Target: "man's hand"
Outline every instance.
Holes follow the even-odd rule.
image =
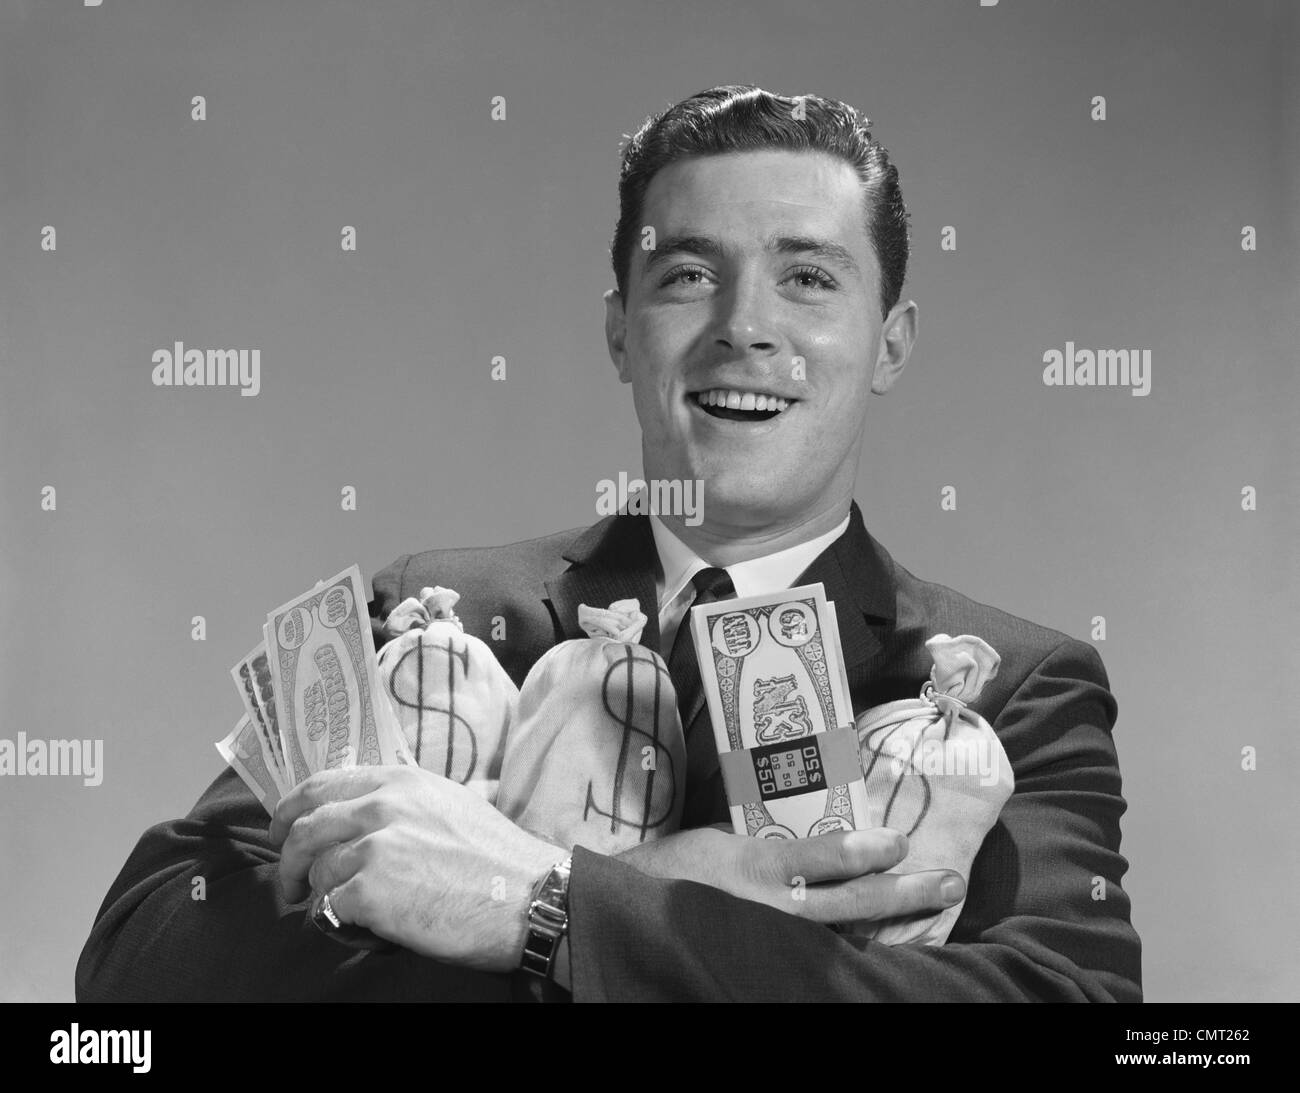
[[[526,934],[526,914],[533,884],[568,852],[519,829],[476,793],[451,780],[418,768],[368,766],[317,772],[298,785],[279,802],[269,833],[273,842],[281,845],[280,884],[288,902],[300,902],[312,891],[329,894],[332,908],[341,921],[366,927],[376,935],[434,959],[490,971],[510,971],[518,966]]]
[[[906,858],[907,838],[888,827],[838,833],[797,840],[757,839],[733,834],[728,823],[713,826],[685,831],[626,850],[617,857],[651,876],[698,881],[747,900],[763,903],[803,918],[825,923],[884,919],[939,911],[963,899],[966,887],[959,874],[941,870],[902,874],[883,873]]]

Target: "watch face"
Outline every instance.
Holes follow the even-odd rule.
[[[567,859],[554,867],[537,885],[528,912],[529,921],[544,923],[548,926],[564,926],[567,922],[567,898],[571,859]]]
[[[792,744],[778,744],[756,749],[751,752],[756,776],[762,799],[766,801],[826,788],[826,781],[820,749],[815,737],[809,737]]]
[[[568,932],[567,893],[571,862],[570,858],[557,864],[539,883],[528,909],[528,934],[524,948],[521,967],[544,978],[551,978],[556,951],[561,939]]]

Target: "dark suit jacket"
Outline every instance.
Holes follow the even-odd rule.
[[[1119,852],[1124,797],[1111,732],[1117,711],[1100,657],[1090,645],[986,606],[906,572],[867,532],[855,503],[848,530],[795,583],[822,582],[837,611],[854,710],[918,694],[932,664],[923,642],[936,633],[979,635],[1001,655],[1000,671],[974,705],[998,733],[1013,767],[1016,787],[973,865],[966,904],[946,946],[892,947],[858,939],[697,883],[652,879],[618,860],[578,848],[570,882],[573,1000],[1140,1000],[1140,946],[1120,883],[1128,864]],[[105,899],[77,968],[77,999],[503,999],[529,997],[528,978],[455,969],[402,950],[388,955],[349,950],[317,933],[298,906],[285,905],[276,886],[277,853],[267,841],[268,818],[236,775],[227,769],[206,791],[188,817],[146,831]],[[575,608],[634,596],[650,609],[642,644],[658,650],[654,545],[647,518],[622,515],[594,525],[499,548],[440,550],[401,558],[374,577],[374,625],[399,601],[434,583],[456,588],[467,632],[487,636],[494,616],[504,616],[507,636],[493,648],[515,683],[557,641],[580,636]],[[689,740],[686,827],[727,818],[707,710]],[[207,900],[192,900],[191,879],[206,877]]]

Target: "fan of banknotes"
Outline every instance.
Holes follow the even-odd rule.
[[[355,565],[268,613],[261,642],[230,670],[246,711],[231,732],[215,746],[272,816],[280,797],[317,770],[360,765],[409,764],[413,761],[390,703],[379,684],[374,647],[360,569]]]

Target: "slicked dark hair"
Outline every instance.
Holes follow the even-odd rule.
[[[632,252],[640,237],[645,193],[656,173],[673,162],[693,157],[773,149],[825,152],[851,165],[862,180],[866,207],[866,229],[881,271],[880,304],[883,319],[900,299],[909,256],[908,215],[901,196],[897,171],[884,147],[869,133],[870,120],[845,103],[813,95],[790,97],[770,93],[752,85],[724,85],[702,91],[649,118],[623,147],[619,183],[620,215],[611,247],[611,259],[619,293],[626,304]],[[796,104],[802,103],[803,118],[795,117]]]

